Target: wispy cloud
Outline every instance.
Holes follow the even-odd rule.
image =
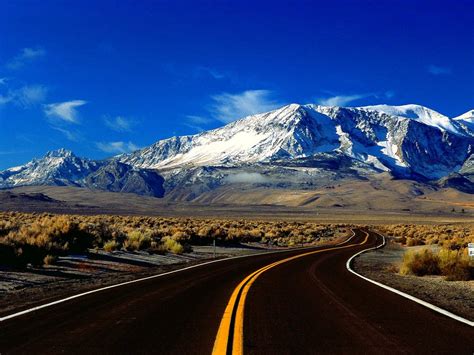
[[[187,115],[186,117],[188,122],[191,123],[198,125],[202,125],[211,123],[213,120],[210,118],[200,116],[192,115]]]
[[[24,107],[28,107],[44,102],[47,96],[48,90],[47,86],[41,85],[26,85],[19,89],[14,92],[14,98],[17,103]]]
[[[219,80],[227,78],[229,76],[228,74],[210,67],[199,66],[195,69],[194,73],[196,77],[199,77],[208,76],[214,79]]]
[[[46,55],[46,51],[40,47],[34,48],[24,48],[14,57],[7,62],[6,67],[13,70],[18,69],[22,67],[26,64],[31,62]]]
[[[132,127],[135,122],[133,120],[120,116],[113,117],[105,116],[104,119],[106,126],[115,131],[120,132],[130,132]]]
[[[46,115],[51,118],[55,118],[70,123],[78,123],[78,117],[77,108],[87,103],[87,101],[81,100],[74,100],[58,103],[49,104],[44,106],[44,111]]]
[[[3,105],[8,103],[12,101],[13,99],[13,97],[12,96],[7,94],[8,95],[4,95],[0,94],[0,105]]]
[[[430,74],[438,76],[439,75],[446,75],[451,74],[452,71],[451,68],[442,66],[433,65],[429,65],[427,68],[427,70]]]
[[[389,89],[387,92],[381,93],[374,92],[353,94],[347,95],[348,94],[342,95],[335,95],[327,97],[315,99],[317,103],[324,106],[345,106],[352,102],[363,99],[371,98],[380,99],[390,99],[394,97],[395,93]]]
[[[19,88],[14,89],[8,88],[5,83],[6,90],[4,94],[0,94],[0,105],[8,103],[14,103],[24,108],[27,108],[43,102],[46,98],[48,91],[47,86],[34,84],[35,85],[26,85]]]
[[[350,103],[351,102],[361,99],[374,96],[374,94],[354,94],[352,95],[338,95],[326,98],[321,98],[317,100],[317,103],[324,106],[344,106]]]
[[[74,142],[78,142],[79,140],[79,134],[75,132],[72,132],[71,130],[56,126],[51,126],[53,129],[61,133],[69,140]]]
[[[0,85],[6,85],[8,80],[8,78],[4,77],[2,78],[0,78]]]
[[[121,154],[131,152],[139,149],[140,148],[133,143],[129,141],[129,142],[118,141],[116,142],[100,142],[96,143],[97,148],[104,152],[114,154]]]
[[[187,115],[186,118],[185,122],[183,124],[199,132],[205,131],[205,129],[203,126],[207,125],[215,121],[214,119],[200,116],[192,115]]]
[[[268,90],[248,90],[237,94],[223,93],[218,95],[214,95],[211,97],[214,102],[211,107],[211,111],[214,117],[218,120],[227,123],[246,116],[269,111],[283,105],[271,97],[273,93]]]

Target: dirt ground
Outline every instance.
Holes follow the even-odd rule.
[[[363,254],[354,260],[354,269],[363,275],[386,285],[402,291],[454,313],[472,321],[474,318],[474,281],[446,281],[443,276],[426,276],[422,277],[399,275],[398,271],[403,255],[407,248],[402,247],[395,243],[389,242],[386,247]]]

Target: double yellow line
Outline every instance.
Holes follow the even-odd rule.
[[[217,335],[215,340],[212,355],[224,355],[226,354],[243,355],[243,335],[244,313],[245,301],[250,288],[257,278],[263,273],[274,267],[292,260],[307,256],[332,250],[342,249],[364,244],[366,243],[370,234],[364,231],[366,238],[360,243],[322,249],[301,254],[278,261],[261,268],[249,275],[236,287],[231,296],[222,317]]]

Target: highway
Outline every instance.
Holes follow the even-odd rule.
[[[348,243],[338,246],[299,250],[234,259],[205,265],[165,276],[95,293],[7,320],[0,323],[0,354],[64,353],[71,354],[97,353],[218,354],[228,353],[263,354],[368,353],[429,353],[472,354],[474,350],[474,332],[473,328],[441,315],[359,278],[346,270],[346,261],[358,251],[380,244],[382,239],[377,234],[356,229],[356,235]]]

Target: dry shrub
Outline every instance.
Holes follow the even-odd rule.
[[[402,264],[400,268],[400,274],[406,275],[409,274],[413,274],[417,276],[432,275],[444,275],[448,281],[466,281],[474,278],[474,269],[473,262],[470,260],[466,250],[458,250],[442,249],[436,254],[427,248],[420,251],[412,251],[410,250],[405,253]]]
[[[458,250],[466,247],[468,242],[474,242],[474,228],[473,224],[451,224],[429,225],[388,225],[376,226],[383,233],[391,237],[397,242],[403,245],[411,246],[420,245],[438,245],[447,249]]]
[[[151,245],[151,238],[149,234],[145,232],[143,232],[139,230],[134,230],[128,234],[127,238],[124,243],[123,246],[124,249],[130,251],[141,250],[149,248]]]
[[[473,267],[471,267],[469,257],[466,250],[456,250],[442,249],[439,253],[439,263],[442,275],[445,275],[447,280],[458,281],[463,281],[470,280],[472,276],[473,271]]]
[[[8,212],[0,214],[0,263],[21,266],[28,264],[42,265],[45,257],[49,255],[56,256],[71,253],[86,253],[90,249],[118,250],[123,248],[130,251],[145,250],[154,253],[174,252],[179,253],[192,251],[190,244],[210,244],[215,240],[218,245],[233,245],[246,242],[263,243],[271,245],[288,246],[305,244],[312,245],[347,232],[349,226],[344,224],[318,224],[310,222],[286,221],[272,221],[183,218],[165,218],[157,217],[98,215],[94,216],[64,215]]]
[[[184,248],[180,243],[173,239],[169,237],[165,237],[164,239],[163,237],[163,244],[167,250],[174,254],[181,254],[184,252]]]
[[[119,243],[115,240],[108,240],[104,245],[104,251],[109,252],[111,252],[120,249],[120,247]]]
[[[46,265],[52,265],[57,262],[57,257],[52,255],[46,255],[43,260],[43,264]]]
[[[432,275],[437,275],[440,273],[439,262],[439,257],[432,252],[431,250],[427,249],[423,249],[419,251],[414,251],[408,250],[404,255],[402,264],[400,268],[400,274],[405,275],[413,274],[417,276]]]

